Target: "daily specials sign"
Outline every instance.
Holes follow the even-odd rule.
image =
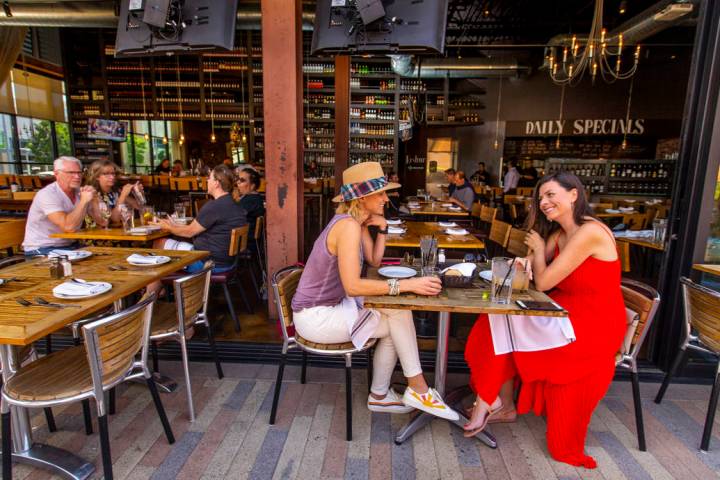
[[[506,137],[545,136],[594,136],[626,135],[679,136],[680,126],[679,120],[648,120],[640,118],[589,118],[587,119],[539,120],[515,121],[507,121],[506,126]]]

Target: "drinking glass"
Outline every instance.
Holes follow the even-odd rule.
[[[516,259],[513,264],[514,272],[512,282],[512,289],[514,290],[525,291],[529,289],[530,275],[531,268],[530,263],[527,259]]]
[[[425,198],[425,190],[423,189],[417,189],[417,194],[418,200],[421,200]]]
[[[124,232],[129,232],[134,226],[134,212],[133,208],[125,204],[120,205],[120,210],[123,227]]]
[[[421,256],[421,267],[432,267],[436,266],[437,252],[437,240],[434,236],[428,235],[423,235],[420,240]]]
[[[513,268],[512,259],[505,257],[493,257],[491,268],[492,273],[491,294],[491,302],[499,304],[509,304],[511,300],[515,268]]]
[[[427,266],[429,267],[425,267],[421,268],[421,276],[424,277],[430,277],[439,278],[441,277],[440,270],[438,267],[434,267]]]
[[[185,214],[185,204],[183,203],[177,203],[174,205],[175,215],[178,219],[184,219],[186,215]]]
[[[133,187],[132,192],[138,203],[141,206],[146,204],[146,199],[142,190],[140,184],[136,183]]]
[[[145,226],[152,222],[155,216],[154,207],[146,205],[140,208],[140,221],[141,225]]]
[[[653,219],[653,242],[657,244],[662,244],[665,239],[667,224],[667,219]]]
[[[101,218],[104,220],[105,224],[104,228],[106,229],[109,228],[111,213],[111,211],[107,203],[103,201],[99,201],[98,206],[98,210]]]

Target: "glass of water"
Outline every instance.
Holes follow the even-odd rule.
[[[515,269],[511,258],[503,257],[493,257],[491,268],[492,273],[491,294],[491,302],[499,304],[509,304],[511,300],[514,272],[515,274]]]
[[[122,204],[119,208],[120,208],[120,212],[124,231],[129,232],[134,226],[134,209],[126,204]]]
[[[437,259],[437,240],[434,236],[428,235],[423,235],[420,240],[421,258],[421,268],[430,267],[435,267]]]
[[[174,206],[175,214],[176,218],[180,219],[184,219],[186,215],[185,212],[185,204],[183,203],[176,203]]]

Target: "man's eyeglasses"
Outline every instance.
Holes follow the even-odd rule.
[[[80,171],[71,171],[59,170],[62,172],[69,175],[80,176],[82,176],[84,172]]]

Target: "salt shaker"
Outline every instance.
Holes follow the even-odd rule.
[[[66,277],[72,276],[72,266],[70,261],[69,260],[68,256],[64,255],[59,258],[61,258],[60,262],[62,267],[63,275],[65,277]]]
[[[446,258],[444,249],[439,249],[438,253],[437,260],[439,264],[443,264],[446,262]]]

